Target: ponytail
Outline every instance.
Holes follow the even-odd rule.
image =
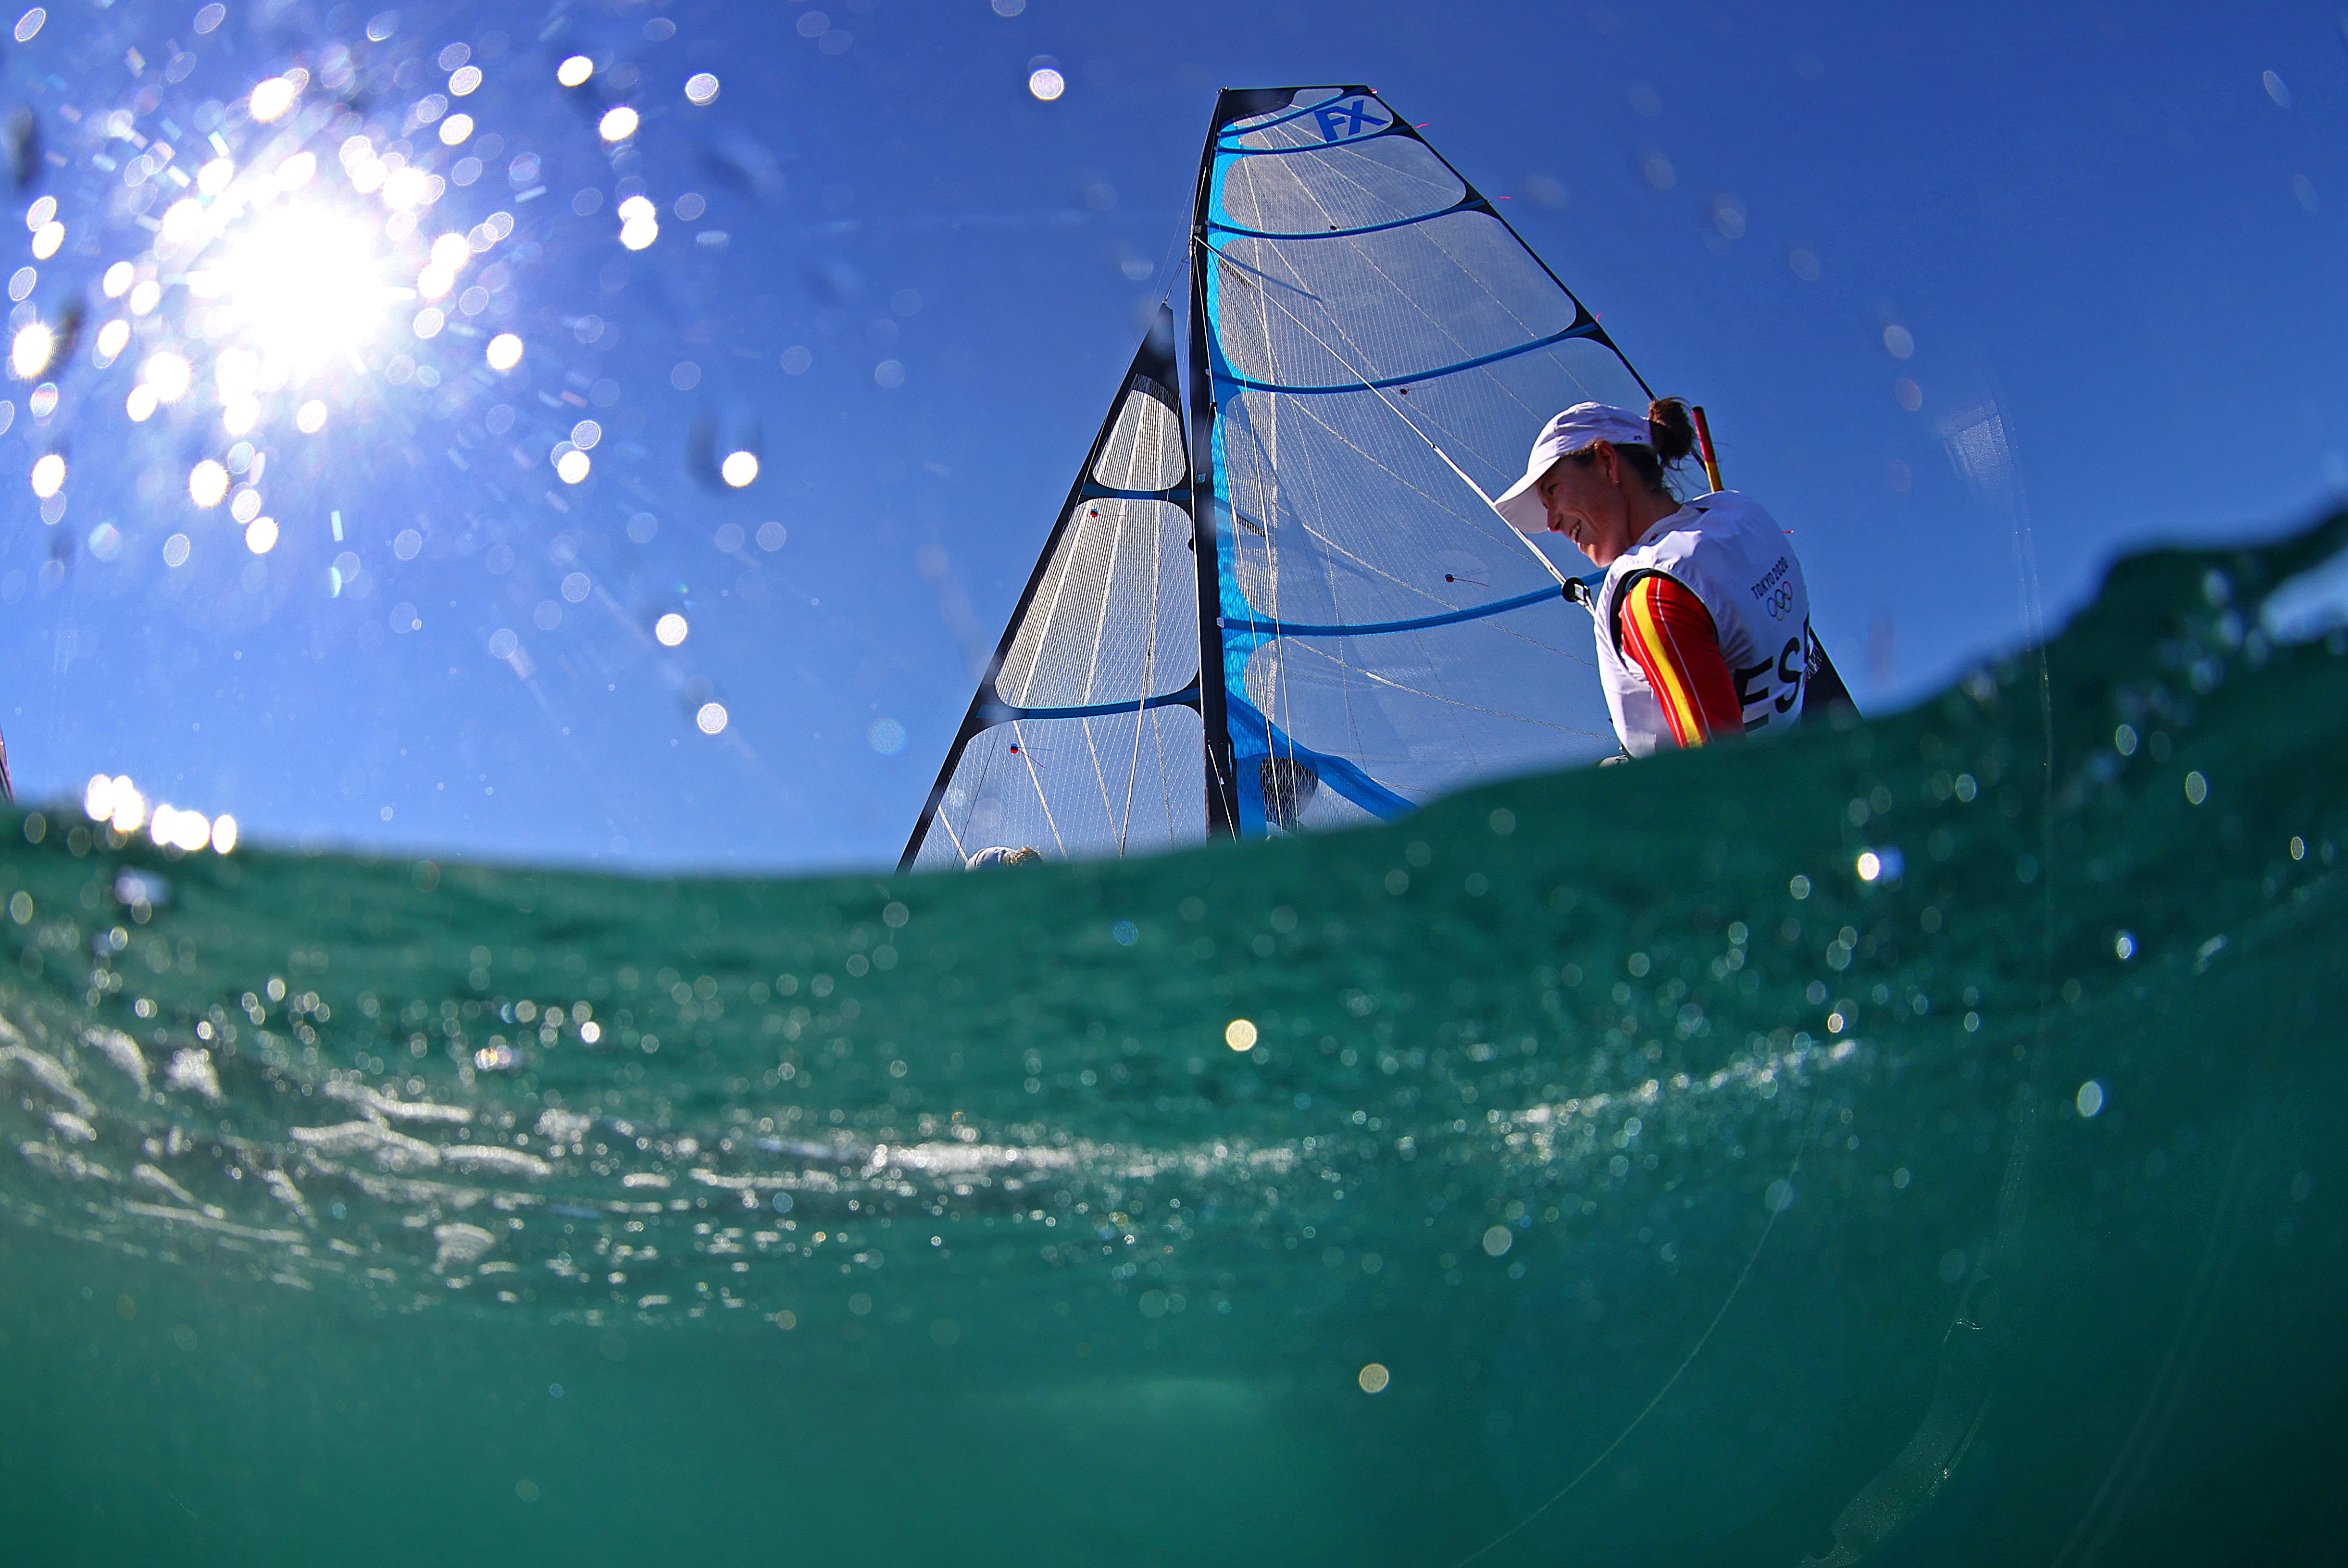
[[[1651,444],[1663,468],[1669,468],[1688,458],[1695,449],[1695,434],[1686,405],[1683,400],[1673,397],[1656,399],[1651,403],[1648,413]]]

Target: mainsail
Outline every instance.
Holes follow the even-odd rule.
[[[1031,847],[1054,857],[1121,853],[1222,834],[1260,835],[1390,818],[1471,782],[1590,760],[1613,748],[1572,578],[1497,516],[1484,498],[1515,479],[1532,434],[1556,410],[1589,398],[1641,407],[1649,393],[1592,315],[1419,132],[1365,87],[1223,91],[1199,176],[1189,272],[1188,445],[1166,312],[1118,393],[907,847],[907,867],[951,864],[984,846]]]

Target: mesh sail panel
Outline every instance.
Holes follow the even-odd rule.
[[[1170,315],[1163,312],[1111,407],[952,748],[902,861],[913,870],[959,866],[983,849],[1033,849],[1054,859],[1139,852],[1196,842],[1205,834],[1204,734],[1198,705],[1199,606],[1187,451],[1171,347]]]
[[[952,869],[987,847],[1032,848],[1049,858],[1087,858],[1157,851],[1196,844],[1205,838],[1201,722],[1195,708],[1173,705],[1076,720],[1008,720],[978,732],[960,752],[927,835],[908,861],[913,870]]]
[[[1487,778],[1588,760],[1615,747],[1595,677],[1588,613],[1564,597],[1560,580],[1591,569],[1568,545],[1549,562],[1492,512],[1444,456],[1491,494],[1515,480],[1532,437],[1554,412],[1587,398],[1643,408],[1648,392],[1589,315],[1467,181],[1373,93],[1326,88],[1226,97],[1201,182],[1195,350],[1208,425],[1222,676],[1236,816],[1242,831],[1388,816]]]

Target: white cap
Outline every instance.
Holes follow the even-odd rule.
[[[1517,531],[1536,536],[1548,531],[1547,509],[1534,487],[1560,459],[1602,439],[1615,445],[1653,445],[1649,421],[1624,409],[1588,401],[1559,413],[1546,426],[1531,448],[1524,477],[1493,502],[1496,510]]]

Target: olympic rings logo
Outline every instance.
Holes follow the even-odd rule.
[[[1794,596],[1789,586],[1781,584],[1767,602],[1766,606],[1771,618],[1783,621],[1790,612],[1794,603]]]

